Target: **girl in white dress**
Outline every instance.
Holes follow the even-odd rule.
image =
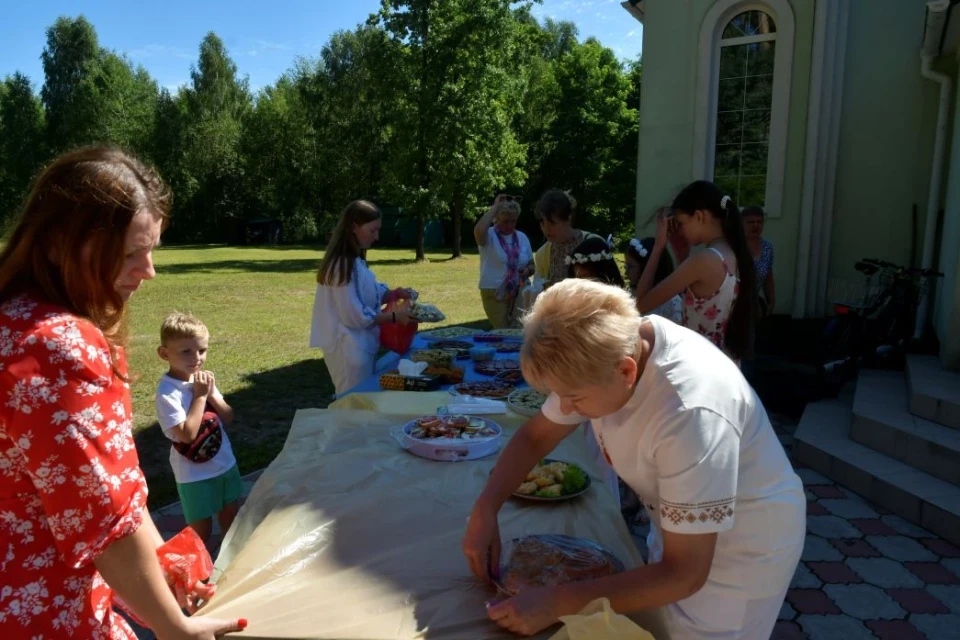
[[[407,311],[381,312],[385,296],[390,292],[388,286],[378,282],[366,263],[366,252],[378,239],[381,226],[381,213],[375,205],[366,201],[354,201],[345,208],[334,231],[317,274],[317,286],[311,326],[310,347],[322,349],[337,395],[341,395],[374,373],[377,353],[379,349],[379,326],[393,322],[406,325],[413,321]],[[408,297],[415,297],[415,292],[408,289],[404,293]]]
[[[650,564],[616,575],[583,582],[528,590],[488,608],[490,618],[513,632],[531,636],[604,596],[620,614],[662,607],[672,640],[768,640],[801,554],[805,536],[806,500],[800,478],[795,474],[759,400],[734,363],[699,334],[656,316],[642,318],[627,291],[585,280],[570,279],[541,294],[525,323],[521,361],[524,377],[534,386],[552,392],[542,409],[511,438],[472,511],[462,546],[476,577],[489,580],[488,567],[499,567],[500,541],[497,513],[529,471],[587,418],[591,419],[599,445],[615,470],[644,500],[651,517]]]
[[[757,287],[754,262],[745,237],[741,214],[735,203],[710,181],[696,181],[685,188],[676,196],[671,209],[660,212],[655,243],[636,289],[637,307],[645,315],[679,293],[684,297],[683,325],[703,335],[737,361],[749,355],[752,346],[754,321],[757,316]],[[658,262],[668,243],[672,244],[679,266],[669,277],[654,286],[654,279]],[[689,256],[690,246],[701,246],[705,249]]]

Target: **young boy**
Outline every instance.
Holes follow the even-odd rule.
[[[208,353],[209,331],[200,320],[188,314],[172,313],[164,321],[161,328],[161,344],[158,348],[158,355],[169,364],[169,371],[160,380],[156,394],[155,403],[158,421],[165,434],[172,442],[170,459],[186,521],[204,541],[208,541],[212,531],[212,515],[217,515],[221,530],[225,534],[236,516],[243,483],[224,427],[232,422],[234,413],[216,386],[213,373],[202,369]]]

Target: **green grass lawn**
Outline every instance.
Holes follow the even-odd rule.
[[[168,461],[169,446],[155,420],[154,395],[157,381],[166,368],[156,353],[161,322],[167,313],[175,310],[196,314],[210,328],[211,338],[207,365],[238,417],[228,431],[243,474],[266,466],[280,451],[297,408],[326,407],[334,390],[320,352],[307,347],[315,287],[315,271],[323,252],[305,247],[247,248],[212,246],[166,247],[155,252],[157,278],[144,284],[130,302],[130,368],[133,376],[134,430],[141,462],[150,486],[150,506],[156,508],[178,499]],[[476,287],[480,264],[477,254],[451,261],[448,253],[428,255],[428,263],[415,263],[412,250],[371,250],[367,260],[380,281],[392,286],[410,286],[421,292],[421,300],[438,305],[448,317],[444,324],[474,323],[485,319]]]

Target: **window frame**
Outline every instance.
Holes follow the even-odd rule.
[[[765,207],[767,215],[774,218],[780,217],[782,210],[790,95],[792,81],[795,22],[792,9],[787,0],[768,0],[761,2],[750,0],[719,0],[707,13],[701,27],[699,49],[700,56],[697,87],[694,162],[694,176],[699,179],[713,180],[716,148],[717,122],[717,106],[719,94],[719,74],[721,43],[727,46],[767,41],[776,41],[772,96]],[[770,15],[776,26],[776,33],[741,37],[723,40],[722,35],[730,21],[738,15],[749,10],[760,10]]]

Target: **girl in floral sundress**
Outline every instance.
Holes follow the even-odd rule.
[[[671,209],[659,215],[656,239],[651,256],[637,286],[636,295],[638,309],[645,314],[677,294],[682,294],[684,302],[683,325],[706,337],[737,362],[749,354],[752,346],[753,324],[756,314],[756,282],[754,262],[745,238],[740,211],[730,196],[724,195],[716,185],[707,181],[697,181],[684,188],[674,201]],[[656,265],[669,241],[681,265],[666,279],[653,287]],[[701,246],[705,249],[689,255],[689,246]]]

